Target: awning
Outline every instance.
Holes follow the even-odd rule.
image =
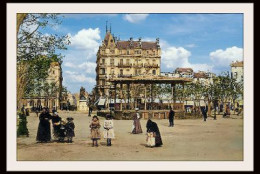
[[[106,99],[100,99],[98,103],[98,105],[103,105],[101,106],[105,105],[105,103]]]

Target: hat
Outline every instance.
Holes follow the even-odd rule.
[[[67,120],[75,120],[71,117],[67,117]]]

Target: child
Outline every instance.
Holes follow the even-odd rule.
[[[104,130],[105,128],[104,133],[104,138],[107,139],[107,146],[111,146],[111,138],[114,138],[113,122],[113,121],[111,117],[111,115],[106,115],[106,120],[104,122]]]
[[[59,136],[60,126],[61,122],[61,118],[56,111],[52,117],[53,131],[54,138],[57,139]]]
[[[94,117],[93,115],[92,121],[90,125],[91,133],[91,138],[93,142],[92,146],[93,148],[95,143],[96,147],[98,147],[98,142],[96,141],[100,139],[100,132],[99,128],[100,130],[100,125],[98,117],[95,115]]]
[[[66,136],[66,132],[65,125],[66,125],[65,121],[61,119],[61,122],[59,126],[59,134],[58,141],[60,142],[64,142],[64,140]]]
[[[65,126],[66,128],[66,136],[68,139],[68,143],[72,143],[73,136],[74,138],[75,136],[74,130],[75,126],[73,122],[73,118],[72,117],[68,117],[67,120],[68,121]]]

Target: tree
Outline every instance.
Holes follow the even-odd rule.
[[[61,21],[57,14],[35,14],[32,13],[28,14],[18,14],[17,17],[17,103],[18,109],[21,105],[21,100],[23,96],[27,93],[32,91],[30,88],[29,92],[27,88],[31,84],[33,80],[32,80],[30,75],[31,71],[31,67],[33,63],[37,63],[36,59],[40,59],[44,56],[48,58],[51,58],[55,56],[61,57],[61,54],[57,54],[55,50],[59,49],[63,50],[66,49],[66,45],[70,44],[68,36],[59,36],[55,34],[43,34],[40,30],[48,26],[52,26],[57,25],[61,23]]]

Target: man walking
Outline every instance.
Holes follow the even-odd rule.
[[[171,107],[170,106],[169,119],[169,123],[170,123],[169,127],[173,127],[174,125],[174,117],[175,113]]]
[[[207,108],[205,107],[202,108],[202,112],[204,120],[205,122],[207,118]]]

